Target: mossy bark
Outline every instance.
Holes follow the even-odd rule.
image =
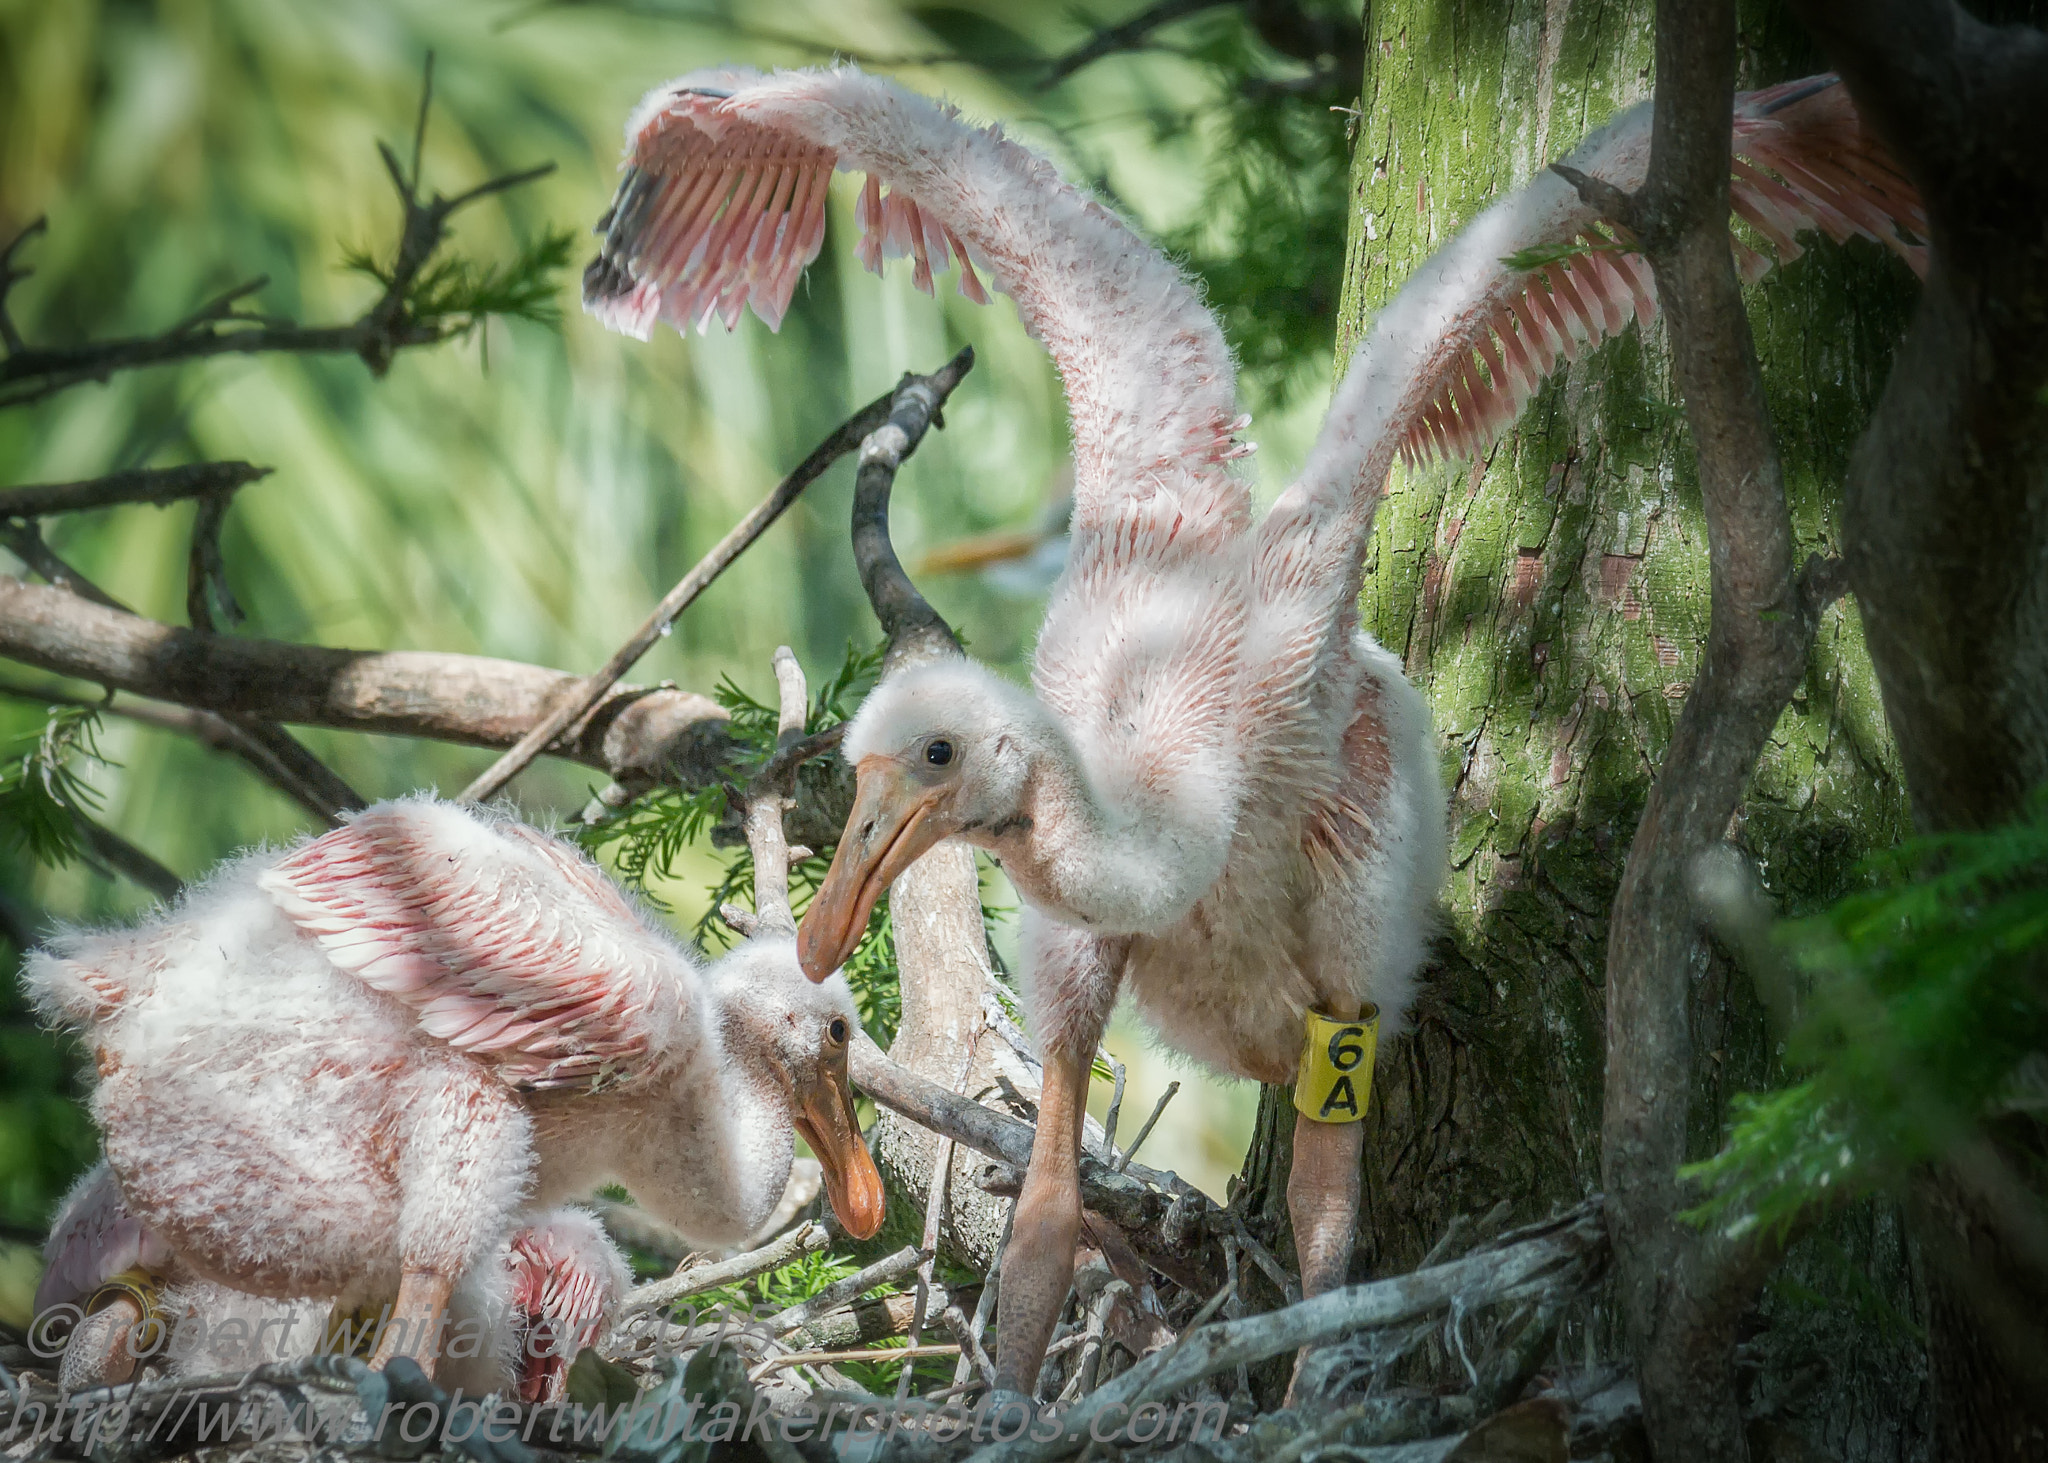
[[[1704,644],[1708,613],[1706,536],[1684,417],[1670,387],[1662,332],[1631,330],[1554,380],[1486,459],[1395,473],[1369,548],[1362,612],[1368,630],[1400,655],[1432,704],[1450,798],[1451,854],[1444,933],[1409,1035],[1386,1053],[1367,1124],[1356,1279],[1411,1268],[1458,1214],[1480,1215],[1502,1200],[1525,1219],[1598,1188],[1607,920],[1629,841]],[[1351,201],[1339,368],[1380,304],[1466,221],[1651,89],[1652,6],[1644,0],[1458,3],[1454,0],[1372,0]],[[1845,1460],[1923,1457],[1924,1364],[1909,1320],[1916,1307],[1895,1215],[1864,1205],[1800,1248],[1765,1299],[1762,1390],[1812,1383],[1785,1411],[1799,1432]],[[1778,726],[1731,830],[1784,910],[1807,911],[1842,893],[1857,858],[1907,831],[1905,803],[1853,602],[1828,611],[1800,691]],[[1801,546],[1830,550],[1846,457],[1880,389],[1915,286],[1874,247],[1817,244],[1752,292],[1753,316]],[[1701,1059],[1691,1101],[1694,1156],[1717,1146],[1729,1096],[1777,1081],[1776,1043],[1748,978],[1701,939],[1692,1030]],[[1267,1092],[1245,1174],[1251,1213],[1286,1241],[1284,1185],[1292,1120],[1283,1090]],[[1803,36],[1774,6],[1745,12],[1743,85],[1756,86],[1822,68]],[[1572,1358],[1618,1351],[1603,1308],[1571,1321],[1560,1343]]]

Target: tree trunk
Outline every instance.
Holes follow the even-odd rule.
[[[1481,1215],[1503,1199],[1519,1221],[1598,1188],[1607,921],[1629,842],[1706,637],[1706,534],[1683,417],[1669,383],[1661,331],[1631,331],[1554,380],[1488,459],[1395,474],[1369,549],[1362,616],[1431,698],[1450,793],[1452,858],[1443,938],[1407,1035],[1384,1052],[1368,1117],[1356,1279],[1413,1267],[1458,1214]],[[1353,187],[1339,367],[1375,310],[1465,222],[1652,88],[1650,3],[1461,5],[1434,0],[1372,0]],[[1757,1402],[1780,1399],[1779,1418],[1844,1460],[1923,1458],[1924,1361],[1910,1319],[1918,1310],[1896,1212],[1866,1204],[1797,1248],[1765,1302]],[[1838,896],[1856,859],[1905,832],[1904,800],[1853,602],[1826,613],[1802,684],[1753,777],[1733,830],[1783,909],[1800,913]],[[1821,242],[1750,295],[1801,551],[1832,548],[1846,456],[1874,403],[1915,290],[1908,274],[1874,249]],[[1703,941],[1697,952],[1691,1157],[1717,1147],[1727,1097],[1775,1082],[1774,1041],[1749,978]],[[1286,1243],[1284,1187],[1293,1118],[1283,1089],[1266,1092],[1245,1176],[1248,1214]],[[1803,33],[1773,7],[1745,8],[1741,85],[1756,86],[1823,68]],[[1559,1344],[1571,1361],[1620,1352],[1610,1307],[1570,1318]]]
[[[1865,115],[1900,156],[1929,205],[1933,266],[1892,380],[1851,464],[1846,495],[1846,561],[1852,588],[1865,606],[1888,719],[1896,730],[1916,823],[1928,830],[1987,828],[2018,817],[2028,795],[2048,781],[2048,604],[2040,571],[2048,555],[2048,297],[2048,138],[2039,105],[2048,80],[2048,38],[2038,29],[1991,30],[1944,6],[1801,3]],[[2048,1446],[2048,1264],[2043,1263],[2043,1161],[2048,1125],[2015,1112],[1916,1178],[1911,1209],[1926,1291],[1937,1447],[1944,1458],[2039,1457]],[[1997,6],[2038,27],[2042,5]]]

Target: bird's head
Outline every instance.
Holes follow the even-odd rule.
[[[825,979],[856,950],[876,900],[917,857],[947,837],[959,835],[996,850],[1031,831],[1027,803],[1040,742],[1060,734],[1033,696],[963,657],[920,666],[889,677],[869,695],[845,737],[844,754],[857,770],[857,796],[825,882],[810,905],[799,929],[798,948],[804,971],[813,981]]]
[[[820,1162],[827,1193],[841,1224],[854,1239],[868,1239],[880,1228],[886,1207],[881,1178],[861,1136],[849,1075],[849,1051],[859,1023],[851,994],[842,977],[815,984],[802,977],[789,936],[764,934],[749,940],[715,966],[712,975],[727,1052],[752,1073],[780,1085],[793,1129],[802,1136]]]

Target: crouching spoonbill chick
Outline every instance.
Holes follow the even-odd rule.
[[[68,1306],[78,1317],[63,1345],[59,1383],[71,1391],[129,1381],[144,1360],[170,1376],[210,1376],[323,1355],[366,1354],[389,1321],[383,1314],[342,1312],[327,1298],[278,1299],[254,1296],[196,1276],[162,1240],[127,1212],[111,1169],[102,1161],[73,1185],[51,1227],[35,1303],[39,1318]],[[474,1396],[492,1392],[530,1402],[557,1402],[564,1394],[568,1367],[582,1348],[598,1344],[631,1280],[627,1264],[592,1213],[565,1207],[529,1216],[490,1260],[470,1270],[452,1296],[445,1324],[427,1348],[439,1359],[439,1380]]]
[[[782,1197],[799,1133],[820,1158],[831,1203],[849,1234],[867,1238],[882,1223],[882,1183],[859,1133],[846,1066],[856,1012],[843,980],[815,987],[799,969],[788,908],[764,910],[757,935],[707,970],[573,846],[500,814],[419,797],[370,807],[341,828],[285,852],[258,852],[233,861],[169,909],[131,929],[65,934],[29,961],[26,983],[44,1017],[79,1031],[99,1069],[91,1106],[125,1210],[200,1279],[263,1298],[330,1297],[341,1310],[392,1310],[374,1365],[413,1349],[464,1279],[499,1255],[534,1213],[614,1181],[694,1243],[733,1244],[753,1231]]]

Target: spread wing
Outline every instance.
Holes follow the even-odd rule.
[[[1505,431],[1550,372],[1638,320],[1647,324],[1657,311],[1651,272],[1619,227],[1583,202],[1567,180],[1547,169],[1519,192],[1494,204],[1425,264],[1381,312],[1355,354],[1301,479],[1282,497],[1266,527],[1269,541],[1319,518],[1337,520],[1345,554],[1362,540],[1395,454],[1412,461],[1477,454]],[[1854,235],[1877,239],[1924,275],[1925,238],[1926,218],[1911,182],[1857,117],[1846,88],[1824,75],[1736,97],[1730,205],[1784,261],[1802,252],[1795,235],[1815,228],[1840,241]],[[1629,193],[1642,186],[1649,162],[1651,106],[1644,102],[1591,137],[1567,161]],[[1774,259],[1731,237],[1741,275],[1752,282],[1773,266]]]
[[[37,1286],[33,1307],[38,1315],[55,1305],[80,1303],[108,1280],[132,1268],[159,1271],[171,1261],[172,1252],[162,1239],[127,1211],[111,1169],[103,1162],[94,1166],[75,1184],[60,1207],[44,1249],[45,1268]]]
[[[851,68],[766,75],[734,71],[694,73],[649,94],[628,124],[626,176],[600,228],[605,241],[585,277],[585,308],[613,329],[645,338],[658,318],[684,330],[718,317],[730,328],[748,306],[772,326],[780,322],[801,273],[823,244],[825,191],[834,167],[866,173],[858,209],[861,257],[877,271],[887,255],[910,256],[916,286],[931,291],[935,272],[957,262],[961,293],[985,300],[983,281],[1012,295],[1025,325],[1055,358],[1069,399],[1077,471],[1076,530],[1086,534],[1128,498],[1170,493],[1188,527],[1210,524],[1238,532],[1250,521],[1248,491],[1222,465],[1241,452],[1232,360],[1219,327],[1182,273],[1108,210],[1067,184],[1050,164],[991,128],[971,127],[949,108]]]
[[[334,964],[413,1009],[427,1034],[494,1064],[507,1084],[523,1088],[554,1088],[628,1080],[707,1029],[693,964],[682,948],[652,928],[587,857],[564,842],[511,821],[445,803],[421,800],[381,804],[293,852],[259,877],[259,883],[300,929],[316,940]]]

